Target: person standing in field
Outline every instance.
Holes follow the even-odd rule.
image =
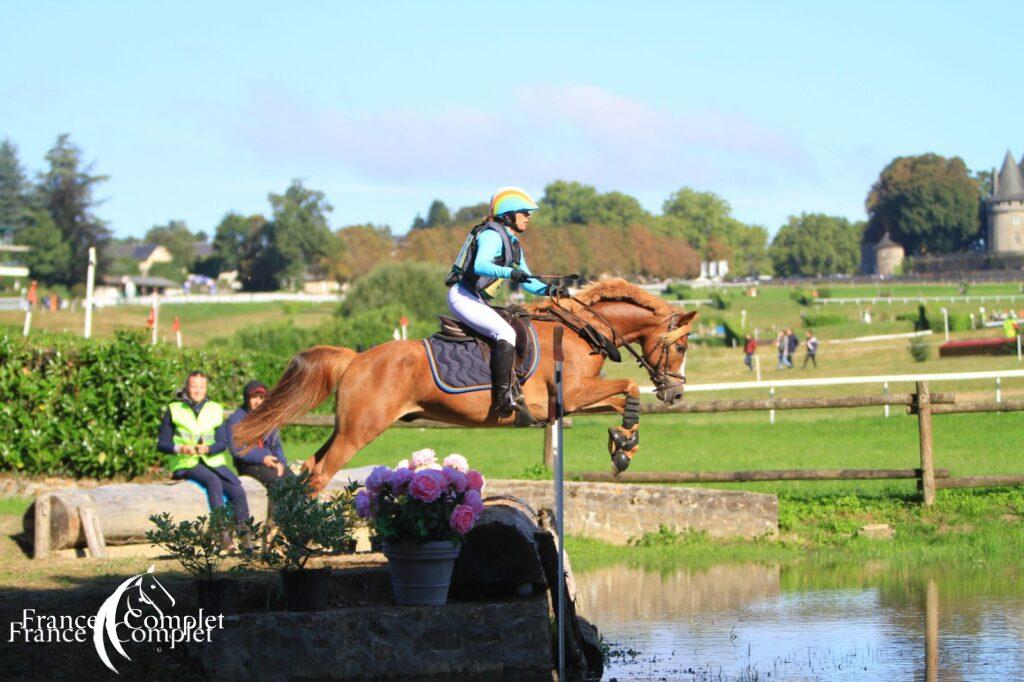
[[[787,368],[791,369],[794,367],[793,360],[796,351],[799,346],[799,341],[794,333],[791,329],[787,329],[785,337],[785,346],[786,344],[784,360]]]
[[[780,330],[777,336],[776,344],[778,360],[777,369],[786,369],[786,356],[787,342],[785,332],[784,330]]]
[[[261,382],[253,380],[244,387],[242,406],[229,416],[226,423],[228,431],[228,445],[234,460],[235,467],[239,474],[249,476],[256,479],[267,488],[281,479],[295,475],[288,467],[279,432],[276,428],[260,439],[244,455],[240,453],[240,444],[234,443],[232,431],[235,425],[263,403],[268,392],[266,386]]]
[[[806,342],[805,340],[806,353],[802,368],[802,369],[806,369],[808,361],[809,361],[813,364],[815,369],[817,368],[816,359],[816,354],[818,347],[818,340],[814,335],[812,331],[808,330],[806,333]]]
[[[194,371],[189,374],[183,387],[177,391],[174,402],[169,403],[163,415],[158,435],[157,449],[167,455],[166,463],[173,479],[194,481],[202,486],[207,495],[210,509],[224,506],[224,496],[231,502],[237,523],[243,524],[250,516],[245,491],[237,475],[229,468],[227,427],[224,421],[224,408],[219,404],[207,399],[208,379],[204,372]]]
[[[756,340],[749,334],[747,334],[743,350],[745,355],[744,359],[744,363],[750,371],[754,370],[753,364],[754,356],[757,346]]]

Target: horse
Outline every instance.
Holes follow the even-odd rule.
[[[612,411],[623,416],[622,425],[609,428],[609,452],[616,471],[624,471],[639,449],[639,387],[633,379],[606,379],[599,376],[606,357],[619,358],[618,348],[626,348],[648,373],[658,398],[670,406],[682,399],[685,383],[685,358],[691,326],[698,313],[678,308],[636,286],[618,278],[601,280],[583,287],[573,298],[548,300],[528,307],[539,341],[541,359],[535,374],[520,387],[530,417],[539,422],[547,420],[554,389],[553,339],[555,326],[563,325],[578,333],[564,334],[563,404],[565,413]],[[397,421],[425,418],[466,427],[496,427],[514,425],[517,415],[497,416],[491,409],[490,391],[451,395],[435,386],[422,341],[394,340],[359,353],[343,347],[319,346],[297,353],[263,403],[236,426],[233,437],[240,448],[316,406],[336,389],[334,433],[304,465],[314,494],[323,488],[353,456]]]

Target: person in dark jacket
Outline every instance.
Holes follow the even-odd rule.
[[[228,435],[221,405],[207,399],[208,380],[205,374],[197,371],[189,374],[184,385],[164,412],[158,435],[158,450],[166,454],[168,467],[176,480],[187,479],[199,483],[206,491],[210,508],[223,507],[225,494],[232,505],[236,519],[241,524],[250,517],[245,492],[238,477],[228,466],[229,461],[225,453],[228,448]]]
[[[798,339],[791,329],[786,329],[786,352],[785,359],[786,367],[790,369],[794,368],[793,359],[796,351],[800,344]]]
[[[275,429],[261,439],[244,454],[239,453],[241,444],[234,443],[232,433],[234,426],[260,405],[266,399],[267,389],[263,383],[254,380],[249,382],[243,389],[243,405],[229,416],[226,423],[228,434],[228,444],[234,460],[235,467],[240,474],[252,477],[268,487],[282,478],[294,475],[289,468],[283,449],[279,431]]]

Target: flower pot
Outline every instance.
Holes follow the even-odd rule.
[[[440,541],[428,542],[420,545],[410,544],[400,544],[383,541],[383,552],[387,558],[395,600],[398,605],[421,606],[440,606],[446,603],[455,561],[459,554],[460,546],[450,541]]]
[[[220,614],[233,613],[237,610],[238,592],[238,580],[221,578],[210,580],[194,580],[198,606],[209,614]]]
[[[321,611],[326,609],[330,574],[332,570],[328,567],[316,569],[282,569],[280,572],[282,580],[285,608],[289,611]]]

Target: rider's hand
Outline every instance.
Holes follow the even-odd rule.
[[[196,454],[195,448],[190,445],[179,445],[178,450],[179,454]]]
[[[285,476],[285,467],[284,463],[278,462],[276,463],[277,474],[279,478]]]
[[[272,455],[268,455],[263,458],[262,463],[266,466],[270,468],[276,468],[278,465],[278,460]]]
[[[510,278],[513,281],[521,284],[524,283],[530,279],[530,275],[518,268],[512,268]]]
[[[546,293],[548,297],[563,298],[569,298],[570,294],[568,288],[561,284],[550,284]]]
[[[194,452],[197,454],[205,455],[209,453],[209,446],[203,444],[194,446]]]

